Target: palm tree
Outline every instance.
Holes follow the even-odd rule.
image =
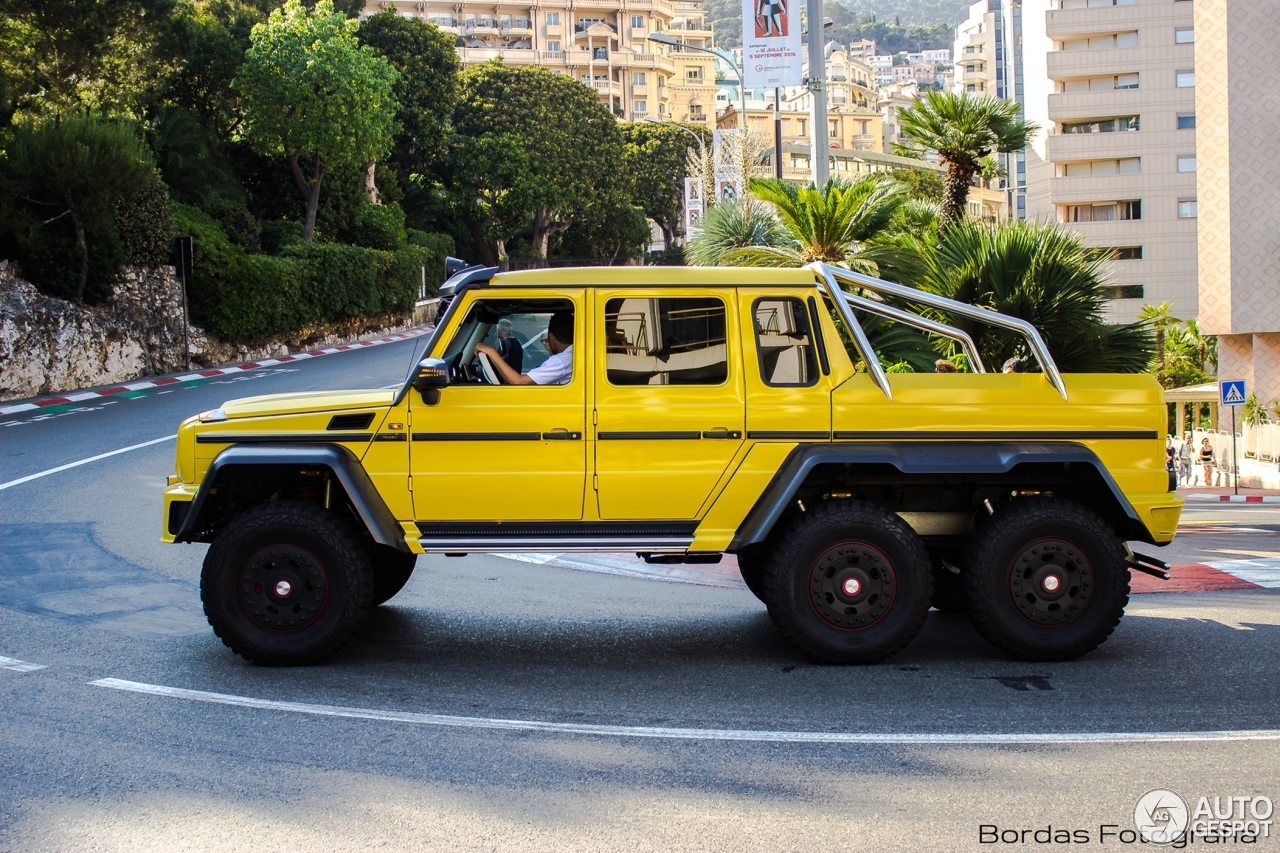
[[[981,160],[996,152],[1008,153],[1025,147],[1029,136],[1037,130],[1036,124],[1018,118],[1018,104],[1004,99],[929,91],[917,105],[899,111],[901,133],[913,140],[917,148],[934,150],[948,166],[940,225],[943,231],[963,218],[972,177],[981,170]]]
[[[847,267],[874,274],[878,268],[873,260],[862,256],[865,245],[888,229],[908,199],[908,188],[900,182],[882,175],[870,175],[851,182],[837,178],[829,180],[821,189],[810,186],[801,187],[775,179],[752,178],[750,190],[758,198],[773,205],[790,240],[782,245],[745,247],[725,254],[725,262],[745,266],[798,267],[814,261]]]
[[[1155,355],[1152,368],[1158,381],[1162,387],[1172,387],[1167,376],[1166,366],[1167,356],[1167,336],[1170,330],[1180,328],[1182,321],[1172,315],[1172,304],[1166,301],[1157,306],[1145,304],[1138,318],[1153,329],[1155,336]]]
[[[1153,348],[1152,332],[1146,323],[1110,324],[1103,319],[1105,299],[1103,270],[1108,258],[1085,246],[1080,236],[1046,224],[1023,221],[990,223],[963,218],[938,235],[936,243],[907,234],[899,239],[900,247],[912,251],[917,257],[916,268],[907,282],[923,290],[1027,320],[1038,329],[1062,372],[1143,372],[1150,362]],[[986,363],[996,367],[1010,357],[1030,357],[1023,339],[1018,334],[962,318],[942,315],[941,319],[972,334]]]
[[[686,263],[697,266],[715,266],[727,264],[725,257],[731,251],[748,247],[781,247],[790,244],[790,239],[782,225],[766,204],[755,200],[749,200],[744,204],[719,204],[711,207],[704,217],[700,231],[687,242],[684,251]]]

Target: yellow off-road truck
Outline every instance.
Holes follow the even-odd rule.
[[[1035,328],[1023,321],[828,266],[790,270],[652,267],[553,269],[508,273],[455,263],[441,294],[447,306],[399,389],[281,394],[235,400],[183,422],[164,505],[165,540],[209,543],[200,586],[206,614],[218,637],[244,658],[272,664],[308,663],[330,655],[407,582],[418,555],[499,552],[633,552],[653,562],[711,563],[735,554],[743,579],[787,639],[820,662],[866,664],[892,656],[916,636],[930,607],[967,612],[980,633],[1009,656],[1056,661],[1086,654],[1109,637],[1126,607],[1131,569],[1159,574],[1158,561],[1134,553],[1126,542],[1169,543],[1183,506],[1164,464],[1165,409],[1157,382],[1143,375],[1060,375]],[[955,342],[967,372],[885,375],[857,318],[870,313]],[[983,321],[1023,335],[1032,373],[988,373],[969,334],[923,315]]]

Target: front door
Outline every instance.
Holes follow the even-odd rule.
[[[568,352],[573,371],[564,384],[493,385],[491,371],[485,371],[474,347],[483,342],[500,351],[517,372],[527,374],[552,356],[546,334],[553,314],[571,312],[575,342],[584,334],[584,291],[545,292],[521,289],[515,297],[469,293],[429,355],[445,358],[450,366],[450,385],[440,392],[438,404],[429,405],[411,390],[410,459],[415,514],[419,521],[561,521],[582,519],[586,468],[585,414],[586,388],[583,347],[573,346]]]
[[[661,289],[598,290],[595,295],[594,396],[596,487],[600,519],[683,520],[696,518],[743,442],[744,406],[740,348],[733,288],[711,295],[705,290]]]

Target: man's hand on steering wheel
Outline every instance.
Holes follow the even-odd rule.
[[[488,358],[490,364],[498,377],[500,384],[506,385],[515,384],[508,375],[508,372],[514,373],[513,369],[504,361],[496,349],[486,344],[477,344],[475,348],[475,354],[484,353]]]

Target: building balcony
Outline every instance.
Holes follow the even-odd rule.
[[[965,66],[960,79],[965,82],[972,81],[983,80],[987,80],[987,73],[985,68],[985,64],[973,66]]]
[[[521,19],[516,19],[509,22],[505,21],[500,24],[500,34],[505,37],[533,37],[533,28],[530,21]]]
[[[582,80],[583,83],[597,90],[601,95],[622,97],[623,91],[622,85],[616,81],[605,79],[597,79],[593,80]]]
[[[468,22],[463,29],[463,34],[470,37],[476,37],[495,36],[499,35],[499,30],[495,21],[489,20],[481,20],[476,22]]]
[[[1047,138],[1047,151],[1048,159],[1053,162],[1065,162],[1116,157],[1141,156],[1148,144],[1148,136],[1141,131],[1130,132],[1050,134]]]
[[[1093,50],[1049,51],[1046,56],[1047,77],[1054,80],[1085,77],[1110,76],[1144,70],[1152,65],[1152,54],[1150,50],[1141,48],[1114,48]],[[1158,63],[1162,65],[1168,64],[1166,60]]]
[[[1138,29],[1140,25],[1149,25],[1152,12],[1149,5],[1134,5],[1064,10],[1051,10],[1046,12],[1046,35],[1051,38],[1058,38],[1096,33]],[[1193,10],[1189,7],[1186,11],[1186,23],[1191,25]]]

